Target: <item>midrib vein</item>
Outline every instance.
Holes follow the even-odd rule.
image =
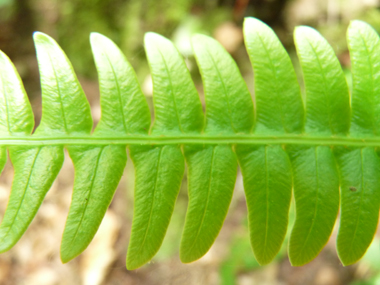
[[[62,95],[61,91],[60,84],[59,85],[60,80],[58,80],[58,75],[53,61],[49,52],[46,52],[50,62],[52,68],[54,73],[54,79],[56,83],[57,91],[58,95],[58,99],[60,106],[63,124],[64,124],[64,129],[66,133],[69,133],[68,130],[65,112],[64,108]]]
[[[121,115],[122,119],[124,132],[127,132],[128,130],[125,121],[124,109],[123,108],[124,105],[122,101],[122,95],[119,82],[118,77],[114,69],[114,67],[106,52],[102,49],[104,55],[108,63],[111,70],[112,70],[113,80],[115,83],[115,84],[117,91],[117,97],[119,104],[118,109],[119,107],[119,114]]]
[[[129,134],[118,136],[99,136],[85,135],[77,136],[73,135],[69,136],[64,135],[51,137],[44,135],[4,136],[0,138],[0,146],[12,146],[17,145],[34,146],[57,145],[161,145],[194,144],[206,145],[223,144],[239,144],[262,145],[277,145],[281,144],[302,145],[309,145],[313,146],[322,145],[333,146],[364,147],[371,146],[373,147],[380,146],[380,136],[362,138],[343,136],[321,136],[299,135],[284,134],[280,135],[233,134],[225,135],[194,134],[162,135],[137,135]]]

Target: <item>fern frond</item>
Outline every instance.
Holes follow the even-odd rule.
[[[380,182],[379,178],[380,164],[379,158],[373,147],[363,147],[345,149],[337,147],[337,158],[341,175],[341,220],[337,240],[337,249],[339,257],[345,265],[353,264],[363,256],[372,241],[378,225],[380,198],[378,194],[380,190]],[[377,85],[380,79],[379,55],[380,49],[380,42],[378,34],[364,22],[358,21],[353,21],[348,28],[347,35],[348,46],[351,56],[353,80],[353,88],[351,100],[351,115],[350,136],[355,137],[362,137],[377,136],[379,127],[378,122],[380,102],[380,90]],[[354,187],[358,191],[349,191]]]
[[[242,172],[248,210],[250,237],[254,255],[261,265],[271,262],[280,249],[288,229],[288,214],[293,190],[296,209],[296,220],[289,239],[289,259],[293,265],[304,265],[316,257],[330,237],[340,208],[341,214],[337,245],[338,255],[344,265],[355,263],[362,257],[373,239],[378,223],[380,203],[380,161],[376,149],[380,144],[380,40],[378,34],[365,22],[353,21],[348,28],[347,39],[352,63],[353,87],[351,98],[343,71],[330,45],[316,30],[308,27],[296,27],[294,38],[305,84],[305,107],[291,60],[274,32],[265,24],[255,18],[246,18],[244,25],[244,39],[254,72],[255,104],[233,58],[215,40],[203,35],[195,35],[191,41],[204,86],[206,107],[205,115],[196,89],[183,59],[171,41],[155,33],[146,33],[145,47],[153,81],[154,122],[151,127],[151,114],[132,67],[119,49],[111,40],[97,33],[91,34],[90,40],[99,77],[101,118],[93,134],[90,107],[69,61],[54,39],[41,33],[34,34],[41,80],[42,96],[42,120],[36,131],[32,134],[34,123],[32,110],[19,76],[8,57],[0,51],[0,172],[7,159],[7,149],[15,170],[15,175],[7,208],[0,226],[0,253],[8,250],[18,241],[32,220],[62,166],[64,157],[63,148],[67,149],[75,167],[74,190],[61,245],[61,260],[66,263],[81,253],[92,240],[110,204],[126,164],[128,146],[135,169],[135,206],[127,258],[127,269],[135,269],[149,261],[160,248],[170,221],[187,163],[189,202],[180,248],[180,259],[186,263],[199,259],[211,248],[223,224],[232,198],[238,163]]]

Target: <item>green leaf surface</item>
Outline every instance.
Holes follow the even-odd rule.
[[[224,145],[216,146],[185,146],[185,156],[188,167],[188,180],[189,202],[180,248],[180,255],[181,261],[186,263],[194,261],[200,258],[208,251],[215,240],[222,226],[228,211],[231,200],[236,178],[237,164],[236,158],[230,146]]]
[[[20,78],[14,66],[6,55],[0,51],[0,70],[1,68],[0,77],[0,135],[30,134],[32,132],[34,124],[34,119],[31,106]]]
[[[8,57],[0,50],[0,70],[1,68],[0,77],[0,136],[5,135],[21,135],[23,134],[28,135],[33,131],[34,121],[33,113],[21,80],[14,66]],[[5,147],[0,147],[0,173],[1,173],[7,160],[7,151]]]
[[[204,89],[206,105],[206,120],[205,133],[247,133],[252,129],[254,117],[253,108],[253,102],[249,92],[236,64],[224,48],[215,40],[203,35],[195,35],[192,39],[192,44],[197,62],[201,73]]]
[[[92,121],[89,104],[75,74],[71,64],[64,53],[55,41],[48,36],[39,32],[35,32],[34,37],[41,80],[42,98],[42,115],[40,124],[35,133],[38,134],[46,134],[50,136],[53,134],[89,134],[92,129]]]
[[[340,259],[344,265],[349,265],[354,263],[360,259],[365,253],[373,238],[378,224],[380,199],[379,193],[380,189],[380,179],[378,174],[380,171],[380,164],[379,159],[373,148],[360,148],[349,150],[342,148],[337,152],[337,156],[340,168],[341,184],[341,214],[340,225],[337,240],[337,251]]]
[[[134,212],[131,235],[127,257],[127,268],[131,270],[139,267],[149,261],[159,249],[167,230],[184,173],[184,159],[179,145],[169,145],[171,146],[147,147],[140,147],[136,146],[130,147],[131,157],[135,166],[136,174]],[[201,103],[184,61],[172,43],[162,36],[149,32],[145,37],[145,47],[152,74],[154,92],[153,96],[155,115],[155,120],[152,129],[153,134],[176,134],[200,132],[203,126],[203,115]]]
[[[45,133],[49,135],[83,135],[90,134],[92,127],[92,122],[89,104],[70,63],[65,54],[53,39],[41,33],[35,33],[34,38],[37,52],[37,56],[41,77],[42,99],[42,116],[40,126],[36,129],[37,134]],[[103,158],[102,153],[103,148],[96,148],[92,152],[88,149],[79,147],[80,151],[88,154],[83,160],[88,163],[87,168],[83,166],[83,162],[76,151],[76,147],[72,146],[71,151],[76,173],[73,198],[65,228],[61,248],[61,258],[63,262],[67,262],[84,250],[94,235],[107,207],[98,209],[98,219],[90,212],[96,205],[92,194],[99,192],[99,181],[105,180],[103,174],[110,171],[102,171],[99,177],[97,163]],[[104,197],[113,196],[114,189],[112,181],[107,188],[111,188],[111,193],[103,193]],[[116,170],[114,179],[118,180],[120,170]],[[109,206],[110,198],[104,200],[103,205]],[[81,170],[79,179],[77,172],[79,168]],[[82,196],[86,196],[87,200],[83,201]],[[89,214],[92,222],[88,221]],[[83,206],[78,209],[78,204]],[[113,180],[109,176],[108,180]],[[80,236],[76,237],[79,232]]]
[[[109,145],[100,147],[72,146],[68,147],[69,153],[73,161],[75,169],[75,175],[74,190],[68,218],[64,232],[61,247],[61,258],[63,262],[67,262],[77,256],[86,248],[93,238],[108,208],[124,170],[127,158],[125,146],[117,146]],[[136,75],[125,57],[112,41],[102,35],[94,33],[91,36],[91,43],[96,64],[98,69],[101,98],[101,105],[102,115],[100,121],[95,130],[97,135],[124,135],[130,133],[147,133],[150,125],[150,115],[147,103],[138,84]],[[139,120],[131,119],[138,114]],[[122,122],[114,125],[115,121]]]
[[[203,115],[201,103],[198,94],[192,81],[188,70],[183,59],[171,41],[155,33],[147,33],[145,36],[145,47],[153,81],[154,97],[153,95],[155,116],[154,124],[152,130],[152,134],[173,133],[199,133],[203,127]]]
[[[197,260],[207,252],[216,238],[222,226],[230,204],[236,178],[237,161],[230,145],[216,145],[214,146],[185,146],[185,156],[188,167],[188,179],[189,203],[180,248],[180,257],[182,261],[187,263]],[[196,59],[201,73],[204,86],[206,101],[206,119],[205,134],[218,133],[243,132],[248,133],[252,128],[254,116],[252,100],[245,83],[241,76],[236,64],[219,43],[209,37],[201,35],[197,35],[192,38],[192,43]]]
[[[151,121],[151,117],[147,103],[139,85],[134,70],[120,50],[112,41],[104,36],[97,33],[91,33],[91,45],[99,77],[99,84],[101,96],[100,98],[101,112],[101,118],[95,130],[95,134],[105,134],[113,132],[117,134],[137,133],[148,134]]]
[[[317,31],[309,27],[301,26],[296,28],[294,35],[295,43],[302,70],[306,92],[306,112],[305,133],[314,135],[323,134],[329,135],[334,134],[347,134],[349,127],[349,119],[350,113],[348,88],[345,77],[339,62],[332,48],[322,36]]]
[[[131,234],[127,255],[127,268],[131,270],[135,269],[150,261],[160,248],[168,227],[175,203],[180,187],[184,172],[184,159],[179,146],[166,146],[160,147],[134,146],[130,148],[130,155],[135,167],[135,191],[134,210]]]
[[[274,258],[281,248],[283,242],[287,231],[289,206],[290,207],[292,185],[291,166],[289,159],[285,151],[279,146],[247,146],[241,145],[236,147],[236,152],[242,172],[248,209],[248,217],[251,243],[256,260],[262,265],[268,264]]]
[[[0,253],[9,250],[21,237],[31,222],[57,175],[63,163],[63,148],[58,146],[36,147],[9,146],[10,155],[15,171],[14,179],[11,192],[5,213],[0,228]],[[0,53],[0,66],[5,72],[0,72],[0,98],[2,107],[0,111],[0,135],[29,135],[33,129],[34,123],[32,110],[20,78],[12,63],[1,51]],[[6,150],[2,147],[0,157],[0,169],[2,169],[6,161]]]
[[[37,134],[60,135],[77,135],[90,134],[92,127],[92,121],[89,104],[75,74],[70,62],[64,53],[55,41],[46,35],[41,33],[35,33],[34,38],[37,52],[37,56],[41,78],[42,98],[43,105],[41,122],[36,131]],[[74,153],[71,153],[76,170],[76,180],[74,186],[73,200],[70,207],[69,216],[66,224],[61,247],[61,258],[63,262],[66,262],[80,253],[87,245],[94,235],[94,228],[95,226],[87,221],[88,210],[94,207],[81,207],[81,211],[77,210],[78,204],[87,206],[88,202],[83,204],[82,196],[77,192],[92,193],[93,188],[98,188],[99,178],[92,174],[97,172],[97,167],[96,160],[85,168],[81,164],[80,158],[76,157]],[[88,156],[84,159],[90,162],[94,155],[87,150]],[[94,224],[99,226],[100,220],[92,217]],[[83,181],[89,176],[93,180],[87,180],[90,186],[86,185]],[[88,228],[82,231],[82,220]],[[77,169],[81,168],[80,178],[78,178]],[[99,209],[100,215],[104,214],[105,209]],[[72,213],[79,213],[76,218],[72,218]],[[80,242],[76,241],[77,233],[83,234],[77,238]],[[86,188],[78,190],[78,185]],[[107,199],[104,204],[110,203]],[[93,198],[88,194],[88,199]],[[38,171],[38,167],[33,167]],[[71,147],[75,150],[75,146]],[[100,155],[96,158],[100,159]],[[93,192],[100,191],[98,189]]]
[[[74,190],[71,205],[62,239],[61,250],[61,258],[63,262],[67,262],[77,256],[86,248],[93,238],[104,216],[107,209],[111,202],[117,186],[121,178],[127,159],[125,146],[119,146],[107,145],[109,146],[97,147],[70,146],[68,150],[75,167],[75,173]]]
[[[294,193],[296,208],[296,221],[291,233],[289,244],[289,258],[292,265],[299,266],[306,264],[317,256],[327,242],[333,229],[339,208],[339,178],[335,160],[331,150],[328,146],[318,146],[314,147],[289,147],[289,154],[293,165],[294,181]],[[322,36],[312,28],[304,27],[297,27],[295,31],[295,42],[302,69],[306,91],[306,113],[305,132],[315,135],[335,135],[347,133],[349,125],[349,96],[347,84],[341,67],[332,48]]]
[[[244,24],[244,35],[247,51],[253,67],[254,75],[254,82],[256,106],[256,116],[255,133],[259,134],[264,133],[300,133],[303,128],[303,123],[304,113],[300,90],[296,75],[289,56],[272,29],[262,22],[254,18],[246,18]]]
[[[296,220],[290,236],[289,247],[289,257],[290,261],[293,266],[300,266],[309,262],[315,258],[326,244],[332,232],[339,209],[339,178],[335,160],[331,148],[326,146],[298,148],[300,147],[290,147],[288,152],[293,165],[294,179],[294,192],[296,208]]]
[[[9,250],[21,237],[33,219],[45,196],[55,179],[62,165],[64,157],[63,148],[55,146],[37,147],[23,147],[15,146],[9,148],[10,156],[15,172],[10,197],[7,206],[0,228],[0,253]]]
[[[126,163],[126,147],[129,147],[136,172],[134,217],[127,259],[127,269],[134,269],[148,262],[160,248],[170,221],[184,172],[184,160],[188,163],[189,203],[181,242],[180,257],[183,262],[191,262],[203,256],[214,243],[226,216],[234,188],[238,160],[242,170],[247,201],[251,244],[257,260],[262,264],[270,262],[278,251],[286,233],[292,185],[294,190],[296,213],[295,224],[290,235],[289,256],[292,265],[303,265],[318,255],[331,234],[341,201],[340,225],[337,241],[338,255],[344,265],[352,264],[362,257],[372,240],[377,228],[380,205],[380,163],[377,149],[380,145],[380,41],[377,32],[363,21],[353,21],[349,26],[347,37],[352,66],[353,94],[350,102],[345,76],[332,48],[318,32],[309,27],[297,27],[295,33],[295,43],[305,82],[306,111],[303,107],[299,86],[289,57],[273,31],[261,21],[250,17],[244,23],[244,37],[254,73],[256,114],[251,96],[233,59],[218,42],[206,36],[193,36],[192,44],[203,82],[206,106],[205,116],[197,92],[183,58],[168,39],[150,32],[145,36],[145,47],[153,81],[154,122],[151,128],[151,115],[131,65],[113,42],[98,33],[91,34],[91,44],[99,76],[102,116],[93,136],[90,108],[69,60],[54,40],[48,36],[38,32],[34,34],[42,88],[42,121],[36,132],[31,135],[34,123],[32,110],[19,76],[7,56],[0,51],[0,171],[5,166],[8,151],[15,170],[15,174],[9,201],[0,228],[0,252],[10,249],[25,231],[58,173],[64,159],[63,148],[68,150],[75,167],[74,191],[61,246],[62,261],[67,262],[82,252],[93,238],[110,203]]]
[[[337,249],[339,257],[344,265],[353,264],[363,256],[370,244],[376,231],[379,215],[380,199],[378,194],[380,190],[380,181],[378,177],[380,162],[374,148],[354,148],[346,149],[338,148],[337,155],[340,167],[341,185],[341,216],[337,242]],[[352,114],[350,136],[361,137],[375,136],[379,133],[378,128],[380,105],[380,89],[378,85],[380,81],[380,70],[379,61],[380,43],[378,34],[368,25],[360,21],[352,21],[347,32],[347,39],[352,65],[353,82],[352,105]]]
[[[247,203],[251,245],[257,261],[262,265],[270,262],[276,255],[280,249],[286,234],[287,228],[292,185],[291,167],[288,156],[280,146],[255,146],[237,145],[235,149],[242,172]],[[244,23],[244,33],[247,50],[251,60],[254,72],[256,108],[255,134],[301,132],[303,125],[303,108],[300,91],[295,72],[289,57],[279,40],[272,30],[262,22],[253,18],[247,18]]]
[[[353,93],[352,98],[352,115],[350,131],[350,136],[372,136],[380,134],[380,46],[380,42],[378,34],[374,29],[367,24],[361,21],[352,21],[347,31],[347,40],[350,53],[352,68]]]

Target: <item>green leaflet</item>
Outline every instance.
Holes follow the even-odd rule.
[[[380,190],[380,181],[378,177],[380,162],[374,148],[350,149],[338,148],[337,153],[341,178],[341,217],[337,243],[337,249],[339,257],[344,265],[349,265],[354,263],[362,257],[369,246],[376,231],[379,216],[380,198],[378,194]],[[379,64],[380,42],[377,32],[361,21],[353,21],[350,25],[347,32],[347,38],[352,66],[353,81],[352,112],[350,135],[359,137],[372,136],[378,135],[379,131],[380,91],[380,68]]]
[[[193,146],[185,147],[185,156],[189,171],[188,178],[189,203],[180,249],[180,257],[183,262],[192,262],[203,256],[209,249],[218,235],[226,216],[231,199],[236,178],[236,170],[237,164],[235,156],[230,145],[215,145],[213,146]],[[193,48],[202,77],[205,91],[206,109],[206,120],[205,133],[226,132],[248,132],[252,128],[253,118],[253,105],[251,97],[236,65],[230,56],[215,40],[203,35],[197,35],[192,38]]]
[[[343,71],[333,50],[324,38],[315,30],[311,28],[302,26],[296,28],[294,35],[295,44],[302,69],[306,92],[306,110],[305,133],[316,135],[325,134],[329,135],[334,134],[345,134],[348,132],[350,111],[349,106],[349,97],[348,88]]]
[[[140,147],[134,146],[130,148],[130,154],[136,170],[135,185],[135,194],[134,211],[131,235],[127,255],[127,269],[132,270],[138,268],[150,260],[156,253],[160,247],[167,230],[179,190],[184,171],[184,160],[179,146],[148,147],[146,146]]]
[[[237,166],[235,155],[230,146],[224,145],[217,145],[215,146],[185,146],[184,150],[187,166],[188,164],[188,181],[189,201],[180,249],[180,255],[181,261],[187,263],[198,259],[204,255],[210,248],[214,242],[222,226],[228,210],[231,200],[236,178]]]
[[[289,244],[289,258],[292,265],[299,266],[307,263],[317,256],[320,251],[327,242],[333,229],[339,208],[339,177],[332,151],[328,146],[306,147],[293,147],[289,146],[289,154],[293,164],[294,178],[294,194],[296,206],[296,221],[291,233]],[[306,116],[305,133],[337,135],[347,133],[349,122],[349,97],[347,84],[339,62],[332,49],[324,38],[314,29],[306,27],[297,27],[295,33],[295,42],[303,73],[306,91]]]
[[[248,133],[252,128],[254,119],[253,106],[252,100],[245,83],[241,76],[236,64],[226,51],[213,39],[203,35],[197,35],[192,38],[192,44],[195,55],[202,77],[204,89],[206,105],[206,123],[204,132],[208,134],[223,133]]]
[[[279,145],[255,147],[243,145],[236,147],[236,151],[242,172],[248,210],[248,217],[250,233],[250,239],[254,254],[259,264],[263,265],[272,261],[280,249],[284,240],[287,230],[289,206],[290,207],[292,183],[291,170],[291,165],[288,157],[285,151]]]
[[[127,159],[125,146],[104,145],[99,147],[87,146],[68,146],[70,156],[73,161],[76,174],[72,201],[61,244],[61,257],[63,262],[67,262],[77,256],[88,246],[95,234],[111,202],[117,186],[123,173]],[[148,107],[137,81],[136,75],[125,57],[112,41],[102,35],[94,33],[91,36],[91,44],[99,76],[101,99],[101,118],[94,132],[98,136],[111,135],[115,136],[130,133],[147,133],[150,123],[150,115]],[[139,120],[131,120],[135,114],[139,114]],[[114,124],[115,121],[122,122],[121,124]]]
[[[246,195],[251,243],[255,257],[260,264],[267,264],[274,258],[280,249],[286,234],[292,186],[291,167],[287,153],[279,146],[260,146],[236,145],[236,151],[243,176],[244,187]],[[303,108],[300,91],[295,72],[289,57],[279,40],[271,29],[259,20],[252,18],[247,18],[244,23],[244,33],[247,50],[251,60],[254,72],[256,107],[256,120],[254,132],[259,134],[274,133],[301,132],[303,123]]]
[[[42,99],[43,103],[42,116],[40,125],[36,131],[37,135],[41,133],[76,135],[90,134],[92,127],[92,121],[89,104],[72,68],[71,64],[56,42],[49,37],[40,33],[34,35],[41,76]],[[100,222],[95,216],[91,215],[92,204],[96,204],[90,194],[95,194],[91,190],[99,188],[97,178],[97,164],[89,163],[91,156],[86,150],[87,156],[85,160],[87,167],[83,167],[83,162],[80,157],[76,152],[78,148],[72,145],[68,150],[73,161],[75,170],[77,175],[78,168],[81,172],[81,179],[76,177],[74,185],[74,191],[68,217],[66,223],[61,246],[61,258],[63,262],[67,262],[81,252],[87,245],[92,238]],[[90,183],[85,183],[86,176],[91,177]],[[87,216],[90,211],[91,222],[87,222]],[[105,210],[99,209],[99,215],[104,214]],[[86,233],[77,239],[77,233]],[[105,198],[102,203],[109,205],[108,201]],[[82,203],[83,206],[78,210],[78,203]],[[82,197],[85,196],[87,200],[83,203]],[[83,148],[79,151],[86,152]],[[97,225],[94,230],[93,224]],[[88,194],[78,193],[80,191]],[[91,169],[95,165],[95,170]],[[83,230],[81,226],[85,227]]]
[[[40,124],[35,133],[36,134],[65,134],[69,135],[82,134],[90,134],[92,127],[92,121],[89,104],[75,74],[71,64],[64,53],[55,41],[51,38],[44,34],[36,32],[34,36],[41,79],[42,99],[42,116]]]
[[[168,134],[172,132],[176,134],[187,133],[200,133],[203,128],[203,122],[204,118],[202,110],[202,106],[197,92],[191,78],[184,61],[174,46],[170,41],[159,35],[154,33],[147,33],[145,37],[145,47],[152,75],[154,93],[153,97],[154,103],[155,118],[151,134]]]
[[[21,80],[15,68],[9,59],[4,53],[0,51],[0,64],[1,68],[0,79],[0,130],[1,135],[24,134],[29,134],[32,132],[34,125],[34,119],[31,107]]]
[[[288,152],[293,165],[294,181],[294,191],[296,206],[296,220],[290,236],[289,245],[289,259],[293,266],[299,266],[307,263],[316,257],[327,242],[333,229],[338,212],[339,206],[339,178],[335,160],[330,148],[325,146],[317,146],[319,147],[290,148]]]
[[[352,264],[359,260],[364,254],[369,246],[375,234],[378,222],[380,198],[378,194],[380,190],[380,180],[378,174],[380,170],[380,166],[379,159],[373,148],[359,148],[352,150],[348,150],[341,148],[337,152],[338,162],[340,167],[341,183],[341,214],[340,225],[337,240],[337,249],[339,257],[344,266]]]
[[[32,147],[12,146],[8,148],[15,172],[11,192],[4,217],[0,226],[0,253],[8,250],[19,240],[33,219],[47,192],[50,188],[56,177],[62,165],[64,157],[62,148],[54,146],[38,147]]]
[[[136,171],[135,194],[135,205],[131,236],[127,256],[127,268],[131,270],[141,266],[150,260],[159,249],[167,230],[181,183],[184,171],[184,160],[179,145],[169,145],[171,146],[146,147],[130,146],[131,155]],[[203,116],[201,104],[197,93],[185,63],[172,43],[162,36],[149,32],[145,37],[145,47],[151,70],[152,75],[154,92],[153,96],[155,113],[155,119],[151,134],[160,134],[171,133],[176,134],[200,132],[203,126]]]
[[[254,18],[246,18],[244,24],[244,35],[246,47],[253,67],[254,73],[256,108],[256,119],[254,132],[258,134],[267,133],[301,133],[303,128],[304,111],[301,96],[300,89],[294,69],[289,56],[272,29],[262,22]]]
[[[15,171],[14,180],[10,196],[4,217],[0,226],[0,253],[8,250],[20,239],[34,217],[43,199],[57,175],[61,167],[63,160],[63,148],[51,146],[45,147],[9,146],[10,158],[13,164]],[[3,135],[29,135],[33,129],[34,123],[32,110],[20,79],[14,67],[6,56],[0,52],[0,64],[3,71],[0,76],[0,98],[1,102],[0,123],[0,133]],[[2,147],[0,162],[0,168],[2,169],[6,160],[6,151]]]
[[[131,133],[131,134],[138,133],[147,134],[151,123],[151,117],[147,103],[139,85],[137,78],[133,69],[118,47],[109,39],[97,33],[91,33],[91,45],[99,77],[101,112],[101,118],[95,130],[95,135],[106,135],[112,133],[116,135]]]
[[[45,147],[32,148],[26,147],[9,147],[10,158],[13,164],[15,172],[14,179],[10,196],[5,214],[0,227],[0,253],[9,250],[21,237],[33,219],[47,192],[50,188],[56,177],[62,165],[64,157],[62,147],[50,146]]]
[[[350,56],[352,65],[352,71],[353,91],[351,105],[352,103],[352,114],[350,132],[351,136],[378,136],[380,132],[380,68],[378,64],[380,61],[380,41],[377,32],[366,23],[359,21],[353,21],[348,28],[347,33],[347,41],[350,52]]]
[[[75,175],[74,188],[71,205],[62,239],[61,250],[61,258],[63,262],[67,262],[77,256],[86,248],[93,238],[104,216],[106,211],[112,200],[114,193],[123,173],[124,168],[127,160],[125,147],[108,145],[101,147],[72,146],[68,148],[70,156],[73,161],[75,169]]]
[[[112,199],[126,163],[126,146],[128,146],[136,171],[134,215],[127,259],[128,270],[138,268],[150,260],[160,248],[169,224],[187,161],[189,202],[180,248],[180,257],[183,262],[191,262],[203,256],[212,245],[222,226],[232,197],[238,161],[242,170],[247,201],[251,244],[256,258],[260,264],[269,263],[278,252],[286,233],[292,186],[296,204],[296,220],[289,240],[289,257],[292,265],[303,265],[317,256],[331,234],[341,201],[341,214],[337,245],[338,255],[344,265],[352,264],[362,257],[372,240],[377,227],[380,204],[379,158],[376,149],[380,144],[380,40],[376,32],[365,23],[358,21],[351,22],[347,35],[353,74],[353,91],[350,110],[348,88],[340,65],[332,49],[319,33],[308,27],[297,27],[295,34],[295,42],[304,77],[306,92],[306,113],[303,108],[299,86],[289,57],[272,30],[258,19],[247,18],[244,25],[245,41],[254,72],[256,114],[251,97],[234,61],[214,39],[200,35],[193,36],[192,43],[204,84],[206,115],[202,113],[202,105],[183,59],[170,41],[155,33],[148,33],[145,38],[145,47],[153,78],[155,119],[151,128],[151,115],[133,70],[125,57],[112,41],[97,33],[91,34],[91,44],[99,77],[102,115],[93,135],[89,105],[68,59],[54,40],[40,32],[34,34],[41,77],[43,111],[41,123],[33,135],[33,114],[20,79],[12,63],[0,51],[0,171],[5,165],[8,150],[15,171],[11,194],[0,228],[0,252],[6,251],[14,245],[27,228],[60,169],[64,158],[63,147],[67,149],[75,167],[74,192],[61,244],[61,258],[64,263],[80,254],[88,245],[95,234]]]

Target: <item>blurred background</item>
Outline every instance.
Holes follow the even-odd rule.
[[[199,73],[191,51],[190,36],[195,33],[207,34],[217,39],[235,59],[253,95],[253,73],[243,44],[242,27],[244,17],[253,16],[262,20],[273,28],[291,55],[302,87],[302,78],[295,54],[291,31],[298,25],[308,25],[317,28],[334,48],[350,82],[350,64],[345,37],[346,29],[351,19],[363,19],[380,32],[380,1],[372,0],[159,0],[0,0],[0,47],[13,61],[22,78],[34,110],[37,125],[40,119],[41,102],[38,70],[32,38],[33,31],[41,31],[55,38],[67,54],[89,99],[95,124],[100,119],[99,94],[96,71],[91,52],[89,41],[90,32],[99,32],[114,40],[121,48],[135,69],[144,93],[151,106],[152,98],[152,83],[143,47],[144,33],[148,31],[158,32],[174,41],[186,61],[201,97],[203,92]],[[178,250],[187,204],[186,176],[183,183],[169,228],[161,249],[150,263],[135,271],[125,270],[125,259],[133,211],[133,189],[134,177],[133,164],[129,161],[113,201],[94,240],[84,253],[67,264],[61,264],[59,256],[59,246],[70,202],[75,171],[67,155],[63,168],[29,229],[13,249],[0,255],[0,285],[25,284],[29,285],[76,284],[96,285],[100,284],[267,284],[380,284],[380,258],[379,237],[375,239],[364,258],[355,265],[343,267],[337,257],[335,247],[337,227],[325,248],[315,260],[303,267],[292,267],[287,259],[286,242],[275,260],[268,266],[260,267],[255,260],[249,242],[247,223],[247,214],[241,176],[237,180],[233,200],[226,220],[221,232],[211,250],[201,259],[186,266],[179,261]],[[0,217],[4,214],[14,173],[9,161],[0,179]],[[290,229],[294,220],[294,208],[290,213]]]

